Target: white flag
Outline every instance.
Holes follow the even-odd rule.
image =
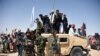
[[[31,25],[31,28],[34,24],[34,12],[35,14],[34,8],[35,10],[34,5],[32,9],[31,21],[30,27]]]

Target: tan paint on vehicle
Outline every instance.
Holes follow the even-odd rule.
[[[71,51],[74,46],[80,46],[84,48],[84,49],[88,49],[86,48],[87,46],[87,42],[86,38],[74,36],[75,35],[62,34],[55,34],[59,37],[58,38],[57,42],[60,47],[61,53],[63,55],[69,55]],[[49,38],[51,34],[42,34],[43,37],[48,38]],[[45,53],[48,54],[48,41],[46,44]],[[61,37],[62,38],[66,38],[65,39],[67,38],[67,42],[60,42]]]

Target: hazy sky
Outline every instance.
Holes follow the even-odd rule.
[[[7,27],[10,32],[12,30],[10,29],[19,28],[17,29],[22,29],[22,31],[26,31],[26,30],[29,26],[31,22],[30,23],[32,12],[33,5],[35,8],[35,18],[37,18],[40,13],[41,15],[41,12],[44,16],[46,14],[50,15],[49,14],[52,10],[53,4],[53,0],[0,0],[0,32],[4,32]],[[87,32],[88,34],[92,34],[96,32],[100,33],[100,29],[99,31],[100,27],[100,0],[55,0],[55,9],[59,9],[60,11],[61,12],[67,15],[68,21],[69,25],[70,24],[74,23],[76,26],[76,28],[80,28],[83,22],[85,22],[87,26]],[[36,26],[32,27],[35,28],[36,28]]]

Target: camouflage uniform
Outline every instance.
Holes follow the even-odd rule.
[[[41,30],[43,25],[42,24],[39,20],[38,18],[37,21],[37,26],[36,33],[41,32]]]
[[[37,34],[36,40],[37,50],[37,56],[45,56],[44,49],[45,51],[45,44],[46,44],[45,40],[41,35]]]
[[[3,51],[4,53],[7,52],[7,46],[8,48],[7,41],[7,36],[4,36],[3,43]]]

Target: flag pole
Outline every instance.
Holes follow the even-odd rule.
[[[33,25],[34,19],[35,11],[35,7],[33,6],[32,11],[31,20],[30,29]]]
[[[53,14],[52,13],[53,12],[55,11],[55,0],[51,1],[53,2],[52,9],[52,10],[51,14],[52,14],[51,16],[51,32],[52,34],[54,30],[53,29],[53,25],[54,13]]]
[[[55,0],[53,0],[53,5],[52,10],[56,9],[55,8]]]
[[[6,27],[6,35],[8,30]]]

